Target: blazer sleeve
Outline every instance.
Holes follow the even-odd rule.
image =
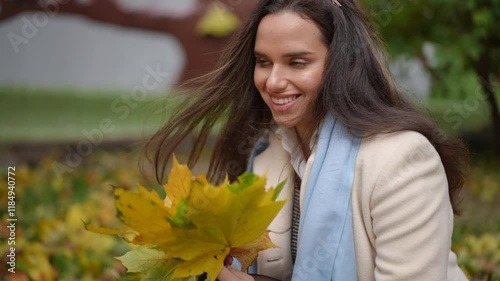
[[[379,281],[398,280],[410,281],[415,280],[447,280],[447,265],[453,227],[453,214],[448,192],[448,185],[443,165],[437,152],[425,137],[419,134],[414,134],[409,142],[408,139],[387,151],[387,156],[378,177],[370,200],[373,231],[375,238],[375,280]]]

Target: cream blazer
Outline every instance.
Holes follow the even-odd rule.
[[[356,161],[356,168],[352,192],[353,226],[358,281],[453,281],[468,280],[457,264],[455,254],[450,250],[453,227],[453,214],[448,193],[447,179],[439,155],[427,139],[419,133],[408,131],[389,134],[382,134],[362,140]],[[269,227],[271,240],[280,247],[262,251],[258,257],[258,273],[266,275],[282,280],[290,280],[293,268],[290,247],[292,200],[288,201]],[[289,154],[282,148],[280,138],[271,132],[269,147],[254,159],[254,173],[268,175],[267,187],[274,186],[293,175]],[[301,188],[301,205],[315,154],[314,150],[307,162],[306,169]],[[290,179],[278,199],[292,198],[292,187]],[[308,237],[305,239],[321,239],[314,237]]]

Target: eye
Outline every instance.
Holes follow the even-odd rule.
[[[291,61],[290,65],[294,67],[298,67],[299,68],[304,67],[306,66],[306,62],[302,60],[295,60]]]
[[[270,64],[271,63],[265,60],[266,59],[259,58],[255,58],[255,64],[261,66],[265,66]]]

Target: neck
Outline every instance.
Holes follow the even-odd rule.
[[[294,128],[299,140],[300,146],[302,151],[305,158],[306,159],[308,159],[311,153],[310,144],[309,146],[310,142],[313,132],[314,131],[310,129],[312,128],[304,128],[300,126],[295,126]]]

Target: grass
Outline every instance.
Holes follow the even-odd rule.
[[[72,142],[85,138],[85,132],[92,132],[101,131],[104,141],[142,138],[154,132],[164,121],[166,116],[164,108],[168,106],[170,102],[167,95],[161,96],[157,94],[153,94],[140,99],[132,100],[128,92],[79,91],[60,89],[27,89],[7,87],[0,87],[0,132],[0,144],[40,142]]]

